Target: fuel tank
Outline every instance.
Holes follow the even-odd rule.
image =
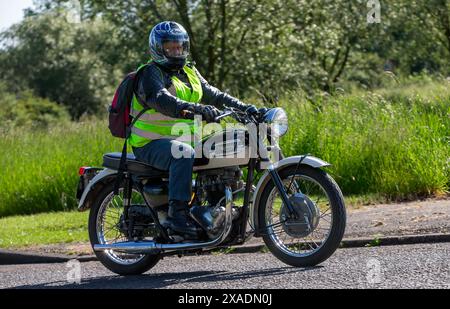
[[[203,170],[214,169],[232,166],[244,166],[248,164],[251,157],[248,133],[245,129],[229,129],[208,136],[203,139],[201,145],[196,145],[196,159],[194,165],[194,173]]]

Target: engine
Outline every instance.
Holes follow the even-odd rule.
[[[204,171],[198,173],[195,187],[196,197],[195,205],[190,209],[191,216],[206,232],[209,238],[213,239],[218,236],[223,229],[223,225],[225,221],[225,190],[228,185],[234,194],[244,188],[244,184],[242,180],[242,172],[240,168],[236,166]],[[233,205],[232,210],[232,215],[233,221],[240,217],[241,212],[241,208]],[[233,230],[237,229],[239,225],[233,225]]]
[[[226,186],[230,186],[233,192],[234,192],[243,188],[244,184],[242,180],[242,170],[237,166],[233,167],[229,167],[199,172],[196,182],[196,195],[198,201],[207,201],[209,206],[216,206],[224,196],[224,191]]]

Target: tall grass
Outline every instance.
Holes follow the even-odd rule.
[[[448,190],[450,183],[450,88],[448,83],[429,82],[395,87],[371,93],[359,93],[311,98],[307,99],[301,92],[285,96],[280,105],[284,106],[290,115],[290,131],[282,140],[282,147],[287,155],[310,153],[333,164],[329,170],[347,195],[378,194],[390,199],[399,199],[443,193]],[[46,131],[32,131],[25,128],[16,128],[3,133],[0,142],[0,217],[6,216],[73,209],[76,205],[75,194],[78,179],[77,170],[82,165],[100,166],[103,153],[121,150],[122,140],[112,138],[107,129],[106,121],[95,121],[64,124]]]
[[[47,131],[28,131],[24,128],[10,130],[0,141],[0,159],[2,170],[0,177],[0,216],[5,216],[17,214],[26,214],[73,209],[76,205],[75,195],[78,179],[78,170],[80,166],[87,165],[99,166],[102,162],[102,154],[106,152],[119,151],[121,141],[110,136],[105,122],[92,122],[72,123],[56,126]]]
[[[287,155],[311,153],[332,163],[333,167],[329,170],[346,194],[378,194],[386,198],[398,200],[443,193],[449,189],[450,180],[450,84],[429,83],[423,86],[423,92],[418,84],[381,90],[377,92],[320,97],[310,101],[301,96],[285,98],[283,104],[289,112],[291,129],[287,137],[281,143]]]

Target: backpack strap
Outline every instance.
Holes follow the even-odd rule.
[[[127,128],[126,136],[119,165],[118,174],[116,178],[115,184],[114,187],[114,195],[118,195],[119,187],[123,179],[125,171],[127,170],[127,164],[126,166],[127,158],[127,150],[128,138],[130,137],[131,133],[131,128],[137,121],[149,108],[144,108],[133,120],[132,122]]]
[[[144,113],[148,111],[151,108],[147,108],[143,107],[145,108],[135,117],[134,116],[133,120],[128,127],[127,125],[126,131],[125,140],[119,165],[118,173],[116,179],[114,187],[114,195],[119,195],[119,187],[123,179],[125,171],[128,169],[126,164],[127,160],[127,150],[128,140],[131,134],[131,129],[134,125]],[[134,83],[136,83],[141,72],[143,72],[145,67],[151,64],[151,62],[140,66],[136,72],[134,79]],[[133,93],[135,88],[135,84],[133,84]]]

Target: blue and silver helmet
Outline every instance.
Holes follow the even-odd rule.
[[[152,30],[149,37],[149,44],[151,57],[158,64],[171,70],[181,70],[185,65],[190,52],[190,47],[189,36],[184,27],[177,23],[172,21],[166,21],[156,25]]]

